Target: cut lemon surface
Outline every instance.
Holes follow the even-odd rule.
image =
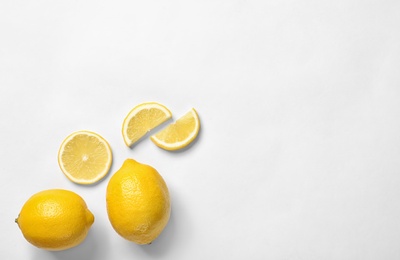
[[[131,146],[141,138],[146,135],[149,131],[163,123],[172,117],[172,115],[168,108],[163,105],[156,102],[147,102],[138,105],[131,110],[125,118],[123,124],[122,129],[122,133],[124,140],[125,144],[129,147]]]
[[[65,138],[60,147],[58,154],[58,162],[61,169],[68,179],[76,183],[83,184],[93,184],[106,176],[110,169],[112,162],[112,154],[111,149],[107,141],[97,133],[84,130],[82,131],[75,132]]]
[[[151,140],[158,146],[166,150],[178,150],[183,148],[190,144],[197,136],[199,132],[200,128],[200,121],[196,111],[193,107],[192,109],[174,123],[170,124],[164,129],[152,136],[151,135]]]

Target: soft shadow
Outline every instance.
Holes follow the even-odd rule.
[[[172,248],[172,244],[174,243],[174,230],[176,230],[175,212],[172,209],[170,219],[166,227],[157,239],[152,242],[151,244],[145,245],[141,245],[140,248],[147,254],[152,256],[157,257],[165,256],[166,252]]]
[[[107,258],[108,245],[104,239],[107,235],[102,229],[96,228],[92,228],[89,232],[85,240],[79,245],[73,248],[61,251],[48,251],[40,249],[36,250],[36,254],[33,259],[38,260],[50,259],[53,260],[72,260],[70,259],[79,260],[106,260]]]
[[[179,236],[182,231],[186,233],[189,231],[188,227],[183,227],[178,224],[183,222],[187,223],[189,221],[183,221],[182,218],[188,217],[184,213],[185,210],[181,204],[180,206],[180,201],[176,199],[177,195],[171,198],[171,214],[169,222],[164,230],[157,239],[148,245],[143,245],[139,246],[142,251],[147,255],[154,257],[165,257],[169,251],[175,251],[177,247],[181,246],[182,241],[179,241]],[[188,240],[188,237],[184,238]]]

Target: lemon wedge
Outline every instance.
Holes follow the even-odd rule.
[[[73,133],[66,137],[59,148],[58,157],[58,162],[61,169],[68,179],[69,179],[73,182],[80,184],[92,184],[102,179],[109,172],[112,162],[112,154],[111,149],[107,141],[98,134],[90,131],[82,130]]]
[[[131,110],[125,118],[123,124],[122,129],[122,133],[125,144],[129,147],[131,146],[141,138],[146,135],[149,131],[163,123],[172,117],[170,110],[163,105],[156,102],[146,102],[138,105]]]
[[[200,121],[196,111],[193,107],[192,109],[174,123],[170,124],[164,129],[149,138],[157,145],[157,146],[166,150],[178,150],[183,148],[190,144],[197,136],[199,132],[200,128]]]

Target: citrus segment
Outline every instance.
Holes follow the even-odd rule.
[[[200,121],[196,111],[193,107],[192,109],[174,123],[170,124],[164,129],[152,136],[151,135],[151,139],[155,144],[161,148],[168,150],[176,150],[181,149],[185,147],[191,143],[197,136],[199,132],[200,126]]]
[[[58,163],[63,173],[73,182],[81,184],[92,184],[100,180],[109,172],[112,162],[112,154],[111,149],[107,141],[99,135],[93,132],[83,130],[83,131],[74,132],[63,141],[60,147],[58,155]]]
[[[168,108],[161,104],[154,102],[146,102],[141,104],[140,104],[132,109],[125,118],[123,124],[122,129],[122,133],[124,140],[125,144],[130,147],[152,129],[158,126],[172,117],[172,115]]]

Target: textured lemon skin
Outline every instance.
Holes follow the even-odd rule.
[[[108,184],[106,195],[107,211],[110,222],[117,233],[124,238],[138,244],[148,244],[158,237],[168,223],[171,209],[169,192],[165,182],[159,173],[153,167],[139,163],[132,159],[126,159],[122,166],[111,178]]]
[[[85,202],[79,195],[71,191],[59,189],[52,189],[39,192],[30,197],[23,206],[19,215],[16,221],[25,239],[33,245],[39,248],[52,251],[56,251],[68,249],[78,245],[84,240],[94,220],[93,214],[89,211]]]

